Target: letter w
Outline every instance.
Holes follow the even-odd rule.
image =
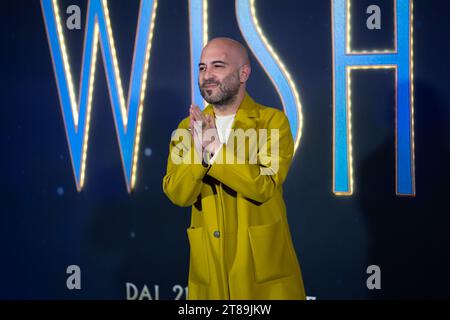
[[[63,34],[63,25],[56,0],[40,0],[47,33],[65,127],[77,189],[79,192],[83,187],[84,183],[88,141],[95,73],[98,44],[100,44],[119,145],[128,193],[133,189],[136,179],[136,171],[145,91],[154,23],[156,12],[157,0],[142,0],[140,4],[139,18],[137,28],[132,68],[127,103],[125,101],[109,15],[107,0],[92,0],[88,2],[85,37],[78,100],[76,99],[69,60]]]

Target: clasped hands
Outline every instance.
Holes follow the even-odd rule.
[[[208,115],[204,115],[201,111],[198,106],[191,105],[189,110],[190,114],[190,120],[189,129],[193,138],[194,142],[194,147],[198,154],[202,156],[202,157],[207,163],[210,157],[214,155],[219,149],[221,145],[218,134],[217,129],[215,125],[214,117]]]

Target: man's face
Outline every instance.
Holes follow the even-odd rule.
[[[203,97],[207,102],[216,106],[226,105],[234,100],[238,93],[241,85],[239,74],[239,66],[228,58],[226,51],[220,48],[208,47],[203,50],[200,64],[199,65],[199,88]]]

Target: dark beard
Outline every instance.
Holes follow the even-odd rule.
[[[214,97],[211,96],[212,90],[206,89],[202,86],[199,85],[201,94],[205,101],[216,106],[222,106],[227,105],[233,102],[236,98],[240,88],[239,73],[238,72],[229,75],[223,79],[222,84],[214,81],[205,81],[202,85],[214,84],[218,84],[218,88],[220,92]]]

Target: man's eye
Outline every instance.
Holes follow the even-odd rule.
[[[201,67],[200,66],[199,71],[205,71],[206,68],[205,67]]]
[[[223,65],[216,65],[213,67],[218,68],[223,68]]]

